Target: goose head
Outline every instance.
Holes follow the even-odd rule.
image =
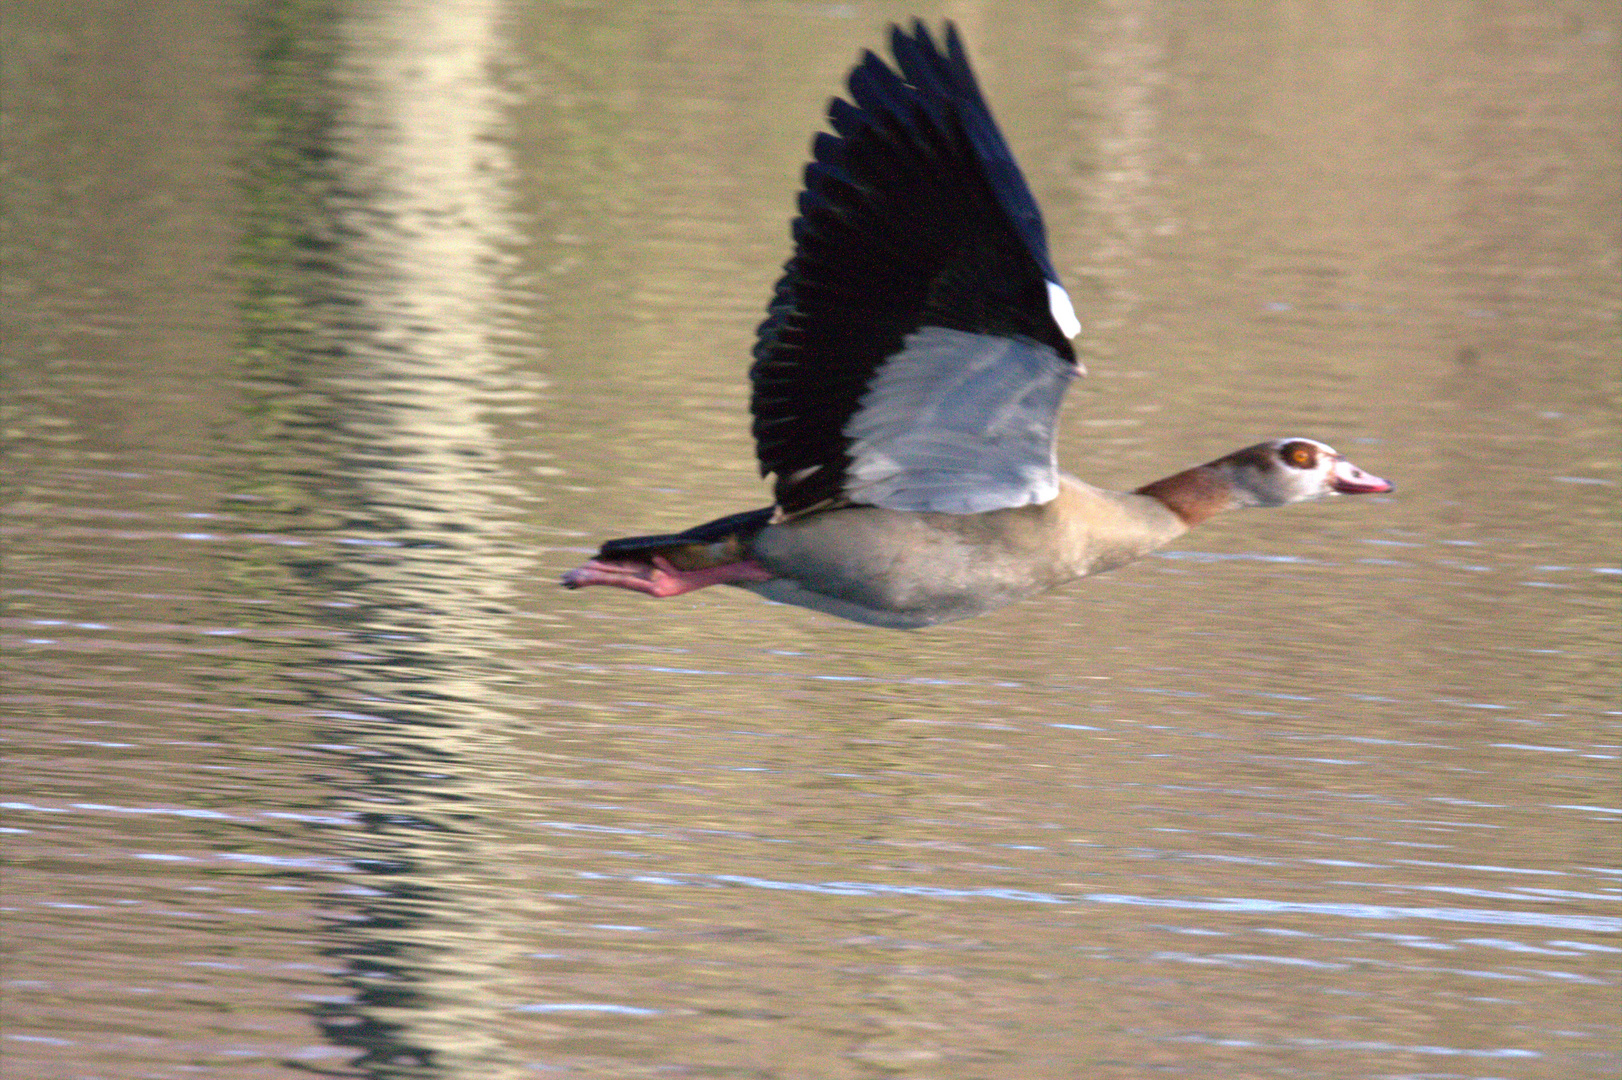
[[[1212,463],[1211,467],[1222,473],[1231,485],[1235,504],[1241,506],[1269,507],[1345,494],[1385,493],[1394,490],[1394,484],[1361,469],[1327,444],[1308,438],[1295,437],[1270,440],[1238,451]]]

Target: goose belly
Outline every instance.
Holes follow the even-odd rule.
[[[873,625],[896,628],[916,628],[981,614],[1036,594],[1078,574],[1066,571],[1043,541],[1043,516],[1038,506],[983,515],[951,515],[853,507],[767,528],[753,543],[752,558],[779,577],[742,586],[766,598]]]

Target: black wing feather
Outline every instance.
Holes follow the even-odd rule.
[[[848,77],[850,100],[833,99],[828,111],[829,132],[816,135],[792,232],[796,249],[779,280],[754,350],[752,411],[761,473],[776,474],[776,501],[791,513],[839,496],[850,459],[844,429],[881,363],[902,349],[904,336],[926,326],[1025,339],[1048,346],[1072,362],[1073,348],[1050,314],[1047,281],[1055,281],[1039,209],[981,95],[955,27],[948,22],[943,52],[920,21],[910,31],[892,28],[891,44],[899,71],[866,51]]]

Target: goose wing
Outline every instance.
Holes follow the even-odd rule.
[[[1057,494],[1056,414],[1068,383],[1080,370],[1069,340],[1080,327],[1049,258],[1040,211],[981,95],[955,27],[948,23],[942,49],[920,21],[910,31],[892,28],[893,68],[866,52],[848,78],[850,100],[834,99],[828,112],[832,132],[816,136],[793,230],[795,246],[761,326],[751,368],[753,428],[762,475],[774,474],[777,503],[788,514],[839,500],[907,510],[971,513],[1048,501]]]

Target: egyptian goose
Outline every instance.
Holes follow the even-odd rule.
[[[877,626],[908,629],[974,616],[1140,558],[1222,510],[1394,489],[1317,440],[1272,439],[1123,494],[1096,488],[1057,470],[1055,417],[1070,380],[1082,372],[1070,341],[1081,328],[1049,258],[1041,214],[981,94],[955,27],[947,23],[943,51],[917,21],[910,33],[893,26],[891,43],[899,73],[867,51],[849,76],[850,101],[834,99],[828,112],[833,134],[817,134],[793,231],[795,246],[760,328],[751,369],[753,428],[762,475],[774,475],[774,506],[733,515],[674,534],[609,540],[590,561],[562,577],[567,588],[607,585],[663,597],[728,583],[778,601]]]

